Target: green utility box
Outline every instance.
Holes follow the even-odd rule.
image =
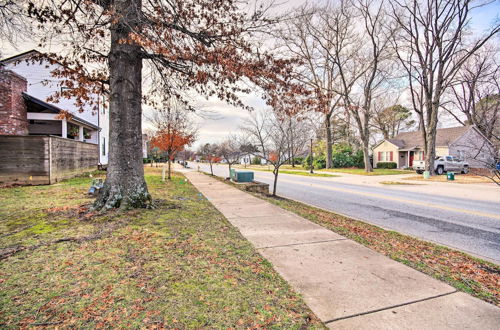
[[[230,172],[230,178],[232,181],[236,181],[236,171],[233,169],[231,169]]]
[[[243,182],[252,182],[254,179],[254,173],[249,171],[235,171],[233,175],[233,173],[230,174],[234,177],[231,178],[233,181],[242,183]]]
[[[453,172],[447,172],[447,180],[452,181],[456,180],[455,179],[455,173]]]

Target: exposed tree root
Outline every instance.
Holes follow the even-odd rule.
[[[145,182],[144,185],[139,185],[132,190],[130,189],[122,189],[119,187],[111,187],[110,183],[105,185],[100,192],[93,206],[94,211],[95,210],[105,211],[118,208],[124,210],[139,208],[153,208],[152,198],[147,189]]]

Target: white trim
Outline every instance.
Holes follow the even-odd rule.
[[[67,138],[67,120],[68,119],[64,118],[61,120],[62,126],[62,130],[61,135],[63,138]]]
[[[373,151],[382,144],[382,143],[387,142],[394,146],[399,150],[401,148],[388,140],[385,139],[383,140],[375,146],[372,148],[372,152]]]
[[[84,141],[84,130],[83,126],[80,125],[79,128],[79,141]]]
[[[50,113],[41,113],[27,112],[27,119],[30,120],[55,120],[59,121],[62,119],[57,119],[58,114]]]

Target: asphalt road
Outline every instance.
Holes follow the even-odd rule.
[[[335,182],[335,178],[311,177],[296,175],[279,174],[277,193],[279,195],[368,222],[382,227],[452,247],[500,264],[500,202],[482,201],[469,199],[453,198],[431,193],[421,193],[399,190],[393,187],[341,183]],[[272,184],[272,174],[268,172],[255,171],[255,180]],[[224,177],[228,177],[228,167],[224,165],[215,165],[213,174]],[[192,168],[199,166],[201,170],[209,172],[208,164],[191,164]],[[458,189],[467,189],[462,184]]]

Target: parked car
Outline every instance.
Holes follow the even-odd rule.
[[[469,164],[465,161],[461,160],[456,157],[447,155],[449,156],[440,156],[435,158],[434,165],[434,170],[436,174],[441,175],[444,173],[449,171],[454,172],[459,172],[465,174],[469,173]],[[422,174],[425,169],[425,161],[414,161],[413,168],[418,174]]]

